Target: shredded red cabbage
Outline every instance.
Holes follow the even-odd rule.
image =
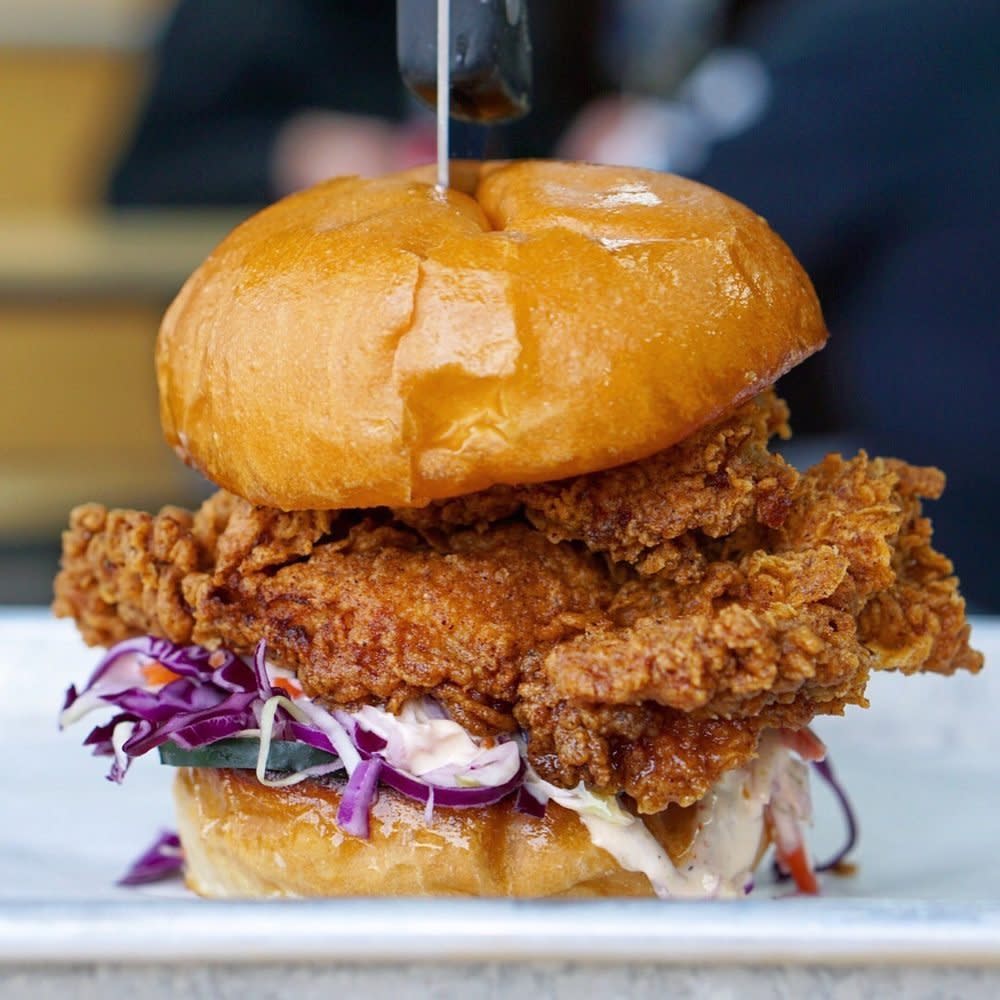
[[[169,740],[188,750],[257,726],[256,706],[278,692],[269,683],[264,664],[265,643],[258,644],[252,668],[235,654],[225,650],[209,651],[197,646],[183,647],[158,637],[149,636],[119,642],[102,659],[82,692],[69,688],[61,717],[62,726],[94,709],[108,705],[121,709],[107,724],[94,728],[84,742],[98,755],[115,757],[108,778],[113,781],[122,781],[131,761]],[[155,662],[169,669],[177,678],[150,691],[142,669]],[[279,711],[279,726],[286,727],[291,718]],[[128,734],[116,750],[114,742],[118,734]]]
[[[134,886],[164,880],[180,873],[183,868],[183,856],[179,837],[175,832],[163,831],[151,846],[131,865],[126,873],[119,879],[117,884],[123,886]]]
[[[541,819],[546,815],[547,803],[540,800],[523,784],[518,788],[515,803],[515,807],[518,811],[535,818]]]
[[[522,784],[524,772],[523,763],[514,776],[506,782],[495,786],[456,788],[429,784],[414,778],[384,762],[380,778],[383,784],[409,797],[424,803],[432,802],[436,806],[442,806],[452,808],[465,808],[495,804],[505,798]]]
[[[359,752],[363,756],[370,756],[383,750],[387,744],[385,739],[377,734],[357,725],[351,717],[345,713],[337,713],[339,719],[345,726]]]
[[[288,726],[288,734],[295,740],[306,744],[320,750],[336,755],[337,751],[333,746],[328,736],[319,729],[293,720]]]
[[[379,777],[384,764],[380,757],[372,756],[359,764],[351,775],[343,792],[337,815],[337,823],[347,833],[363,839],[369,839],[369,816],[376,794]]]
[[[148,636],[119,643],[105,655],[80,693],[73,686],[68,690],[60,721],[63,726],[95,709],[109,705],[120,710],[106,723],[93,728],[83,742],[97,755],[113,757],[108,779],[121,782],[132,760],[169,741],[189,751],[258,727],[265,702],[284,693],[272,684],[267,671],[265,641],[258,643],[251,665],[227,649],[211,652],[198,646],[183,647],[158,637]],[[517,808],[534,816],[544,815],[544,806],[523,788],[524,762],[510,779],[498,785],[447,787],[424,781],[390,764],[385,758],[386,740],[361,726],[347,713],[335,712],[330,725],[342,724],[362,760],[351,770],[337,819],[348,834],[368,837],[368,816],[379,782],[415,800],[444,807],[463,808],[494,804],[517,790]],[[317,716],[318,706],[307,706],[318,725],[304,723],[279,706],[274,717],[273,739],[295,740],[337,756],[337,751]],[[143,669],[156,662],[178,676],[159,685],[149,680]],[[427,706],[431,713],[446,719],[444,709],[435,704]]]
[[[846,842],[830,859],[816,866],[816,871],[827,871],[837,868],[854,848],[858,840],[859,828],[856,814],[843,786],[835,774],[829,758],[812,762],[813,768],[828,785],[833,792],[840,806],[847,828]]]

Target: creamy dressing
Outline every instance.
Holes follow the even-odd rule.
[[[767,733],[761,740],[758,757],[746,767],[726,773],[697,806],[697,833],[690,849],[683,859],[684,872],[713,871],[718,879],[713,895],[730,897],[743,895],[750,881],[764,832],[765,810],[773,801],[787,771],[803,765],[794,759],[775,734]]]
[[[444,787],[469,788],[503,785],[516,775],[521,765],[518,745],[507,741],[485,748],[461,726],[447,717],[442,708],[429,697],[409,700],[396,715],[374,706],[365,706],[352,713],[336,711],[332,714],[302,693],[280,703],[298,710],[307,721],[327,734],[350,775],[361,759],[344,726],[356,725],[384,739],[387,745],[378,753],[393,767],[427,783]],[[272,685],[278,679],[298,683],[294,672],[267,662],[266,669]],[[267,723],[273,722],[273,709]]]
[[[365,706],[353,714],[352,718],[365,729],[376,734],[386,741],[386,747],[380,752],[389,764],[429,783],[449,787],[476,787],[500,785],[514,777],[520,766],[520,752],[514,742],[499,743],[492,747],[483,747],[459,724],[436,713],[432,705],[422,700],[407,702],[397,716],[371,706]]]
[[[529,767],[525,781],[529,791],[542,802],[551,801],[578,813],[594,844],[608,852],[625,870],[645,873],[657,895],[663,898],[695,898],[713,894],[716,887],[714,881],[708,886],[699,883],[698,875],[709,873],[681,872],[675,867],[668,854],[640,819],[622,809],[614,796],[603,796],[587,790],[581,784],[570,790],[561,789],[543,780]]]
[[[758,757],[747,766],[725,774],[697,806],[697,832],[691,847],[677,867],[640,818],[624,810],[613,796],[603,796],[586,790],[582,784],[568,791],[544,781],[529,766],[524,783],[539,801],[552,801],[579,814],[595,845],[609,852],[624,869],[645,873],[655,891],[661,898],[738,898],[746,894],[764,832],[766,808],[793,826],[798,837],[798,822],[810,819],[807,770],[781,743],[776,734],[768,733],[762,739]]]

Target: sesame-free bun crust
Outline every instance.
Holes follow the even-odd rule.
[[[260,785],[253,772],[201,768],[180,769],[175,781],[178,827],[184,851],[187,885],[198,894],[216,898],[247,898],[293,896],[469,896],[534,897],[652,896],[647,876],[623,870],[608,853],[594,845],[577,815],[551,802],[541,820],[517,812],[510,799],[485,809],[437,809],[428,824],[423,806],[383,787],[372,810],[370,839],[362,840],[343,833],[335,819],[341,796],[336,788],[312,781],[279,790]],[[693,810],[672,809],[644,820],[672,856],[678,859],[691,843]]]
[[[700,184],[654,171],[545,161],[454,165],[454,187],[443,194],[434,189],[430,168],[377,179],[339,178],[279,201],[236,228],[190,278],[164,317],[156,351],[162,422],[167,439],[183,458],[218,484],[258,504],[287,509],[418,505],[497,484],[552,480],[633,461],[663,449],[759,391],[824,343],[826,332],[811,283],[782,241],[751,210]]]

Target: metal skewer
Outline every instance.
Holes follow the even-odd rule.
[[[449,186],[449,132],[450,98],[450,0],[437,0],[437,76],[436,95],[437,141],[437,189],[443,193]]]

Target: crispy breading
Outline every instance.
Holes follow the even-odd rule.
[[[950,674],[958,668],[976,672],[982,665],[982,656],[969,646],[971,626],[966,619],[964,603],[960,598],[951,561],[931,546],[931,521],[921,514],[919,497],[937,498],[944,489],[944,477],[938,470],[912,467],[895,460],[887,460],[886,465],[899,476],[898,490],[903,499],[904,521],[891,555],[894,580],[888,588],[872,595],[859,615],[859,629],[865,644],[875,652],[879,669],[895,669],[907,674],[922,671]]]
[[[969,630],[950,564],[929,546],[929,522],[919,516],[918,491],[940,494],[940,474],[861,455],[849,462],[831,455],[800,480],[784,525],[768,531],[767,549],[754,549],[737,562],[715,562],[712,573],[691,587],[660,579],[654,586],[624,586],[608,612],[616,624],[597,628],[552,649],[544,663],[550,682],[570,701],[602,705],[630,705],[648,701],[700,717],[721,718],[749,717],[802,695],[818,704],[859,702],[870,669],[893,667],[951,672],[958,668],[977,669],[982,659],[968,647]]]
[[[821,604],[798,608],[787,605],[751,609],[732,602],[711,615],[698,614],[674,619],[643,619],[629,629],[602,631],[555,647],[545,662],[550,683],[570,701],[606,705],[624,705],[651,702],[704,718],[754,717],[771,703],[789,701],[804,690],[814,702],[845,701],[857,687],[857,677],[866,678],[874,659],[859,641],[854,620],[845,613]]]
[[[515,709],[516,720],[529,735],[529,751],[533,766],[544,779],[566,788],[583,781],[602,792],[624,791],[634,799],[639,811],[650,815],[661,811],[673,803],[685,805],[698,801],[724,772],[747,762],[754,754],[762,724],[755,720],[695,720],[683,713],[650,704],[612,706],[571,703],[549,682],[538,654],[527,659]]]
[[[265,637],[271,659],[296,670],[308,694],[334,704],[378,703],[394,711],[411,696],[431,692],[462,725],[483,736],[523,728],[532,762],[542,776],[567,788],[581,780],[604,791],[626,791],[645,814],[698,800],[721,774],[751,758],[763,728],[800,728],[818,714],[840,714],[846,704],[862,704],[871,669],[932,670],[979,669],[951,565],[933,549],[918,497],[935,497],[944,485],[940,473],[890,460],[831,456],[801,478],[763,450],[767,436],[784,425],[784,407],[767,394],[673,449],[642,462],[560,483],[501,488],[416,511],[279,512],[219,492],[193,515],[170,507],[156,516],[89,505],[73,512],[56,589],[55,612],[76,618],[86,641],[103,645],[142,631],[248,653]]]
[[[211,518],[217,522],[216,508],[229,513],[225,528],[217,537],[214,575],[219,579],[235,572],[243,575],[251,574],[274,566],[278,567],[309,556],[319,541],[330,536],[337,524],[348,519],[336,511],[299,511],[287,512],[253,506],[228,494],[220,493],[205,503],[199,513],[199,519]]]
[[[581,540],[593,551],[607,552],[613,560],[632,563],[640,573],[654,573],[667,569],[675,573],[675,540],[694,530],[711,538],[721,537],[754,520],[776,528],[784,521],[797,477],[795,470],[767,449],[767,440],[776,433],[788,436],[786,405],[769,390],[732,413],[724,420],[695,433],[677,445],[646,460],[563,482],[538,484],[517,491],[529,520],[552,541]]]
[[[109,645],[133,635],[152,632],[180,643],[190,642],[194,616],[181,595],[182,583],[193,573],[200,571],[211,555],[202,550],[192,530],[192,514],[177,508],[166,508],[156,517],[144,512],[109,510],[97,504],[87,504],[72,510],[69,530],[63,533],[62,569],[56,581],[53,609],[57,616],[74,618],[85,640],[92,645]]]
[[[607,553],[612,560],[630,563],[642,574],[665,572],[693,581],[704,567],[700,552],[691,544],[690,533],[697,531],[714,539],[731,533],[741,526],[754,521],[777,528],[786,516],[797,477],[795,470],[766,449],[768,440],[776,434],[789,437],[787,405],[768,390],[719,421],[649,459],[588,475],[555,482],[516,487],[502,486],[476,494],[436,503],[421,509],[396,511],[396,516],[434,540],[460,526],[476,526],[482,531],[490,522],[522,514],[551,541],[583,541],[591,551]]]
[[[184,590],[197,622],[192,636],[199,644],[248,650],[263,636],[274,659],[295,670],[308,693],[342,705],[375,700],[394,708],[410,697],[432,691],[449,705],[452,691],[474,692],[477,700],[503,714],[508,730],[523,658],[529,651],[578,633],[610,603],[613,589],[598,559],[565,546],[553,546],[524,524],[503,525],[483,536],[470,531],[456,537],[446,556],[427,547],[410,531],[361,523],[341,541],[319,546],[308,560],[291,562],[271,572],[252,571],[190,578]]]

